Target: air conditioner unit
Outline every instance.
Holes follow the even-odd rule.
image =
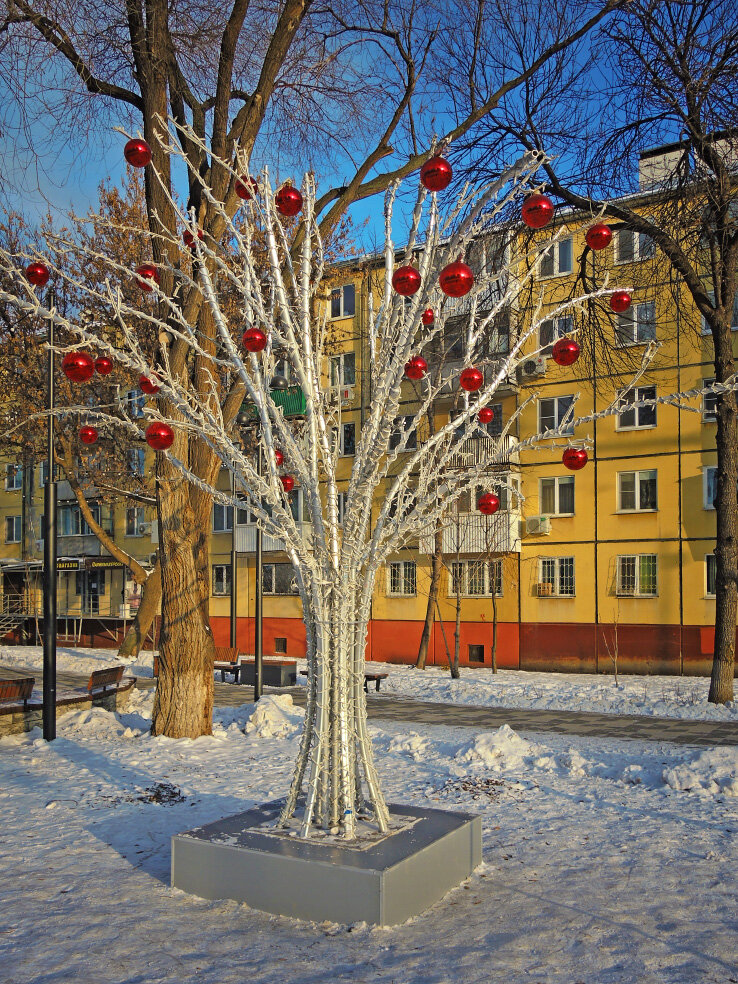
[[[138,535],[144,535],[151,532],[152,522],[145,522],[138,525],[137,530]]]
[[[545,515],[534,516],[526,517],[526,535],[541,535],[550,534],[551,530],[550,516]]]
[[[546,356],[540,355],[525,359],[520,366],[520,370],[521,376],[525,379],[547,374],[546,373]]]
[[[553,595],[553,584],[549,582],[543,582],[536,585],[538,597],[545,597]]]

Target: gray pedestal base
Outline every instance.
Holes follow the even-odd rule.
[[[334,839],[306,840],[276,831],[272,826],[279,812],[280,803],[271,803],[172,837],[172,886],[207,899],[231,898],[268,912],[315,921],[394,925],[420,913],[471,874],[481,860],[481,818],[466,814],[390,804],[394,832],[350,847]]]

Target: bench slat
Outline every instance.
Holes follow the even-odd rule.
[[[25,678],[16,678],[8,680],[0,680],[0,703],[8,703],[22,700],[25,708],[32,693],[35,682],[35,678],[31,677]]]
[[[118,666],[92,671],[87,686],[88,693],[98,689],[105,689],[110,686],[116,686],[121,681],[124,670],[124,666]]]

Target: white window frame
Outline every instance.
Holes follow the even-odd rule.
[[[617,512],[626,514],[646,512],[653,513],[658,511],[658,469],[642,469],[640,470],[629,470],[617,473]],[[655,477],[655,507],[640,507],[641,495],[641,476],[650,475],[652,472]],[[634,486],[635,508],[622,507],[622,478],[627,475],[634,475]]]
[[[644,301],[636,304],[632,304],[628,311],[617,315],[617,322],[615,330],[615,341],[616,347],[623,348],[647,344],[657,338],[656,309],[655,301]],[[643,329],[645,325],[653,326],[653,335],[643,335]],[[625,328],[630,324],[630,331],[626,340],[624,340]]]
[[[332,390],[347,387],[354,387],[356,384],[356,356],[354,352],[343,352],[329,357],[328,367],[329,385]]]
[[[145,521],[145,509],[141,506],[126,507],[125,520],[125,531],[124,536],[129,537],[139,537],[143,535],[140,531],[140,527]],[[128,532],[132,528],[134,532]]]
[[[337,429],[333,428],[338,440],[339,455],[342,457],[353,457],[356,452],[356,424],[353,420],[341,423]],[[346,438],[347,428],[353,431],[353,450],[346,450],[347,446]]]
[[[703,423],[713,423],[717,421],[717,393],[703,393],[702,398],[702,419]],[[715,377],[707,377],[702,379],[702,385],[703,387],[712,385],[715,381]],[[710,410],[709,405],[713,406],[714,409]]]
[[[271,596],[292,597],[299,595],[297,586],[296,575],[292,564],[284,562],[262,564],[263,575],[268,569],[271,573],[271,590],[263,585],[263,593]],[[290,568],[292,575],[289,584],[291,590],[285,591],[276,591],[277,581],[277,568]]]
[[[549,246],[539,258],[538,269],[538,275],[539,279],[549,279],[560,276],[566,275],[571,273],[573,269],[573,238],[570,236],[557,239]],[[550,255],[553,259],[553,269],[551,273],[543,273],[544,262]],[[565,252],[568,251],[568,268],[562,268],[562,247],[565,247]]]
[[[651,407],[626,407],[616,415],[616,431],[630,431],[657,428],[658,422],[656,403]],[[657,389],[655,385],[650,385],[623,390],[618,393],[618,399],[630,402],[637,402],[641,400],[655,400],[657,395]],[[640,419],[641,412],[652,411],[655,417],[654,422],[641,424]],[[631,425],[621,423],[621,417],[626,413],[634,413],[635,423]],[[653,395],[648,395],[649,391],[653,391]]]
[[[538,327],[538,337],[539,347],[544,355],[549,355],[556,341],[561,338],[570,335],[574,329],[574,319],[573,314],[567,314],[554,318],[547,318],[542,320]],[[545,341],[544,337],[544,326],[552,325],[552,332],[551,341]]]
[[[658,597],[658,555],[654,553],[642,553],[644,554],[620,555],[616,556],[616,593],[617,597],[652,598]],[[650,592],[643,591],[641,584],[641,562],[643,558],[653,558],[654,590]],[[623,561],[633,561],[634,576],[633,581],[633,590],[627,590],[623,584]]]
[[[394,451],[399,445],[405,432],[410,429],[415,419],[415,414],[400,415],[394,419],[389,441],[389,452]],[[404,448],[404,452],[417,450],[417,428],[407,436],[407,442]]]
[[[716,560],[715,553],[705,554],[705,598],[712,599],[716,597]],[[711,593],[710,589],[710,565],[713,569],[712,573],[713,589]]]
[[[502,560],[497,558],[482,560],[464,560],[451,562],[448,573],[448,597],[456,598],[456,576],[460,573],[461,585],[460,597],[467,598],[503,597]],[[470,580],[470,572],[472,577],[478,577],[481,572],[482,591],[474,592],[469,590]]]
[[[23,469],[21,465],[13,464],[6,464],[5,491],[18,491],[22,490],[23,484]]]
[[[79,505],[77,503],[60,506],[58,512],[58,536],[90,536],[94,535],[91,529],[82,515]],[[90,504],[90,509],[96,522],[102,526],[100,507],[99,503]],[[64,532],[65,527],[73,530],[71,532]],[[110,529],[105,531],[111,533]]]
[[[626,227],[621,227],[615,230],[615,265],[622,265],[655,258],[656,250],[656,244],[652,237]],[[622,257],[622,242],[625,233],[631,237],[633,247],[632,255]]]
[[[574,395],[565,394],[560,396],[541,398],[538,399],[538,430],[540,434],[545,430],[558,428],[571,407],[574,403]],[[555,404],[554,415],[554,428],[543,427],[542,422],[542,405],[547,402],[552,402]],[[573,424],[574,414],[572,414],[572,421],[567,429],[561,432],[564,435],[574,435],[574,429]],[[562,410],[560,406],[560,401],[569,401],[568,405]]]
[[[233,507],[224,505],[225,504],[214,502],[212,510],[212,533],[230,533],[233,529]]]
[[[402,560],[400,561],[392,561],[387,563],[387,597],[413,597],[417,595],[417,563],[413,560]],[[393,581],[400,586],[399,590],[393,590]]]
[[[128,474],[133,477],[143,477],[145,473],[145,450],[141,448],[130,448],[127,453],[127,464]]]
[[[133,419],[139,418],[144,415],[145,399],[145,394],[139,389],[133,389],[125,392],[124,397],[125,408],[129,416]]]
[[[539,478],[539,504],[542,514],[554,517],[570,517],[575,515],[576,501],[576,494],[575,477],[573,476],[548,476]],[[543,482],[554,482],[554,500],[555,510],[552,512],[543,508]],[[560,508],[561,501],[560,488],[562,484],[572,488],[573,491],[572,496],[574,500],[574,507],[571,511],[563,512]]]
[[[550,595],[542,595],[538,597],[572,598],[576,596],[575,559],[572,555],[565,557],[540,557],[538,570],[539,578],[539,583],[551,583],[553,589]],[[565,562],[571,562],[571,591],[562,591],[563,582],[562,573],[562,568]],[[549,567],[553,564],[553,581],[550,580],[549,575],[543,576],[544,567]]]
[[[354,317],[356,313],[356,298],[357,292],[355,283],[347,283],[340,286],[332,288],[330,297],[328,302],[329,304],[330,320],[349,317]],[[351,288],[353,295],[353,310],[347,313],[346,309],[349,305],[346,304],[346,288]],[[333,314],[333,299],[338,294],[339,302],[339,313]]]
[[[710,511],[715,511],[714,500],[708,496],[711,481],[710,473],[712,473],[712,481],[715,493],[717,492],[717,465],[711,466],[703,466],[702,470],[703,476],[703,509]]]
[[[22,516],[19,515],[5,516],[5,544],[11,544],[20,543],[22,538]],[[11,528],[12,521],[12,538],[8,535]]]
[[[738,289],[735,294],[733,303],[731,331],[738,331]],[[701,335],[711,335],[711,331],[703,314],[701,317]],[[709,290],[707,294],[714,306],[715,295],[713,290]]]
[[[232,589],[232,573],[230,564],[212,564],[212,596],[219,597],[230,596]]]

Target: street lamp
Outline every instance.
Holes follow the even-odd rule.
[[[56,641],[57,619],[57,550],[56,527],[57,495],[54,461],[54,420],[55,398],[54,373],[54,321],[52,316],[49,320],[48,335],[49,354],[48,358],[47,401],[49,413],[47,427],[47,473],[44,491],[44,563],[43,586],[43,695],[42,716],[43,738],[48,741],[56,738]],[[47,305],[51,311],[55,303],[54,293],[50,290],[47,296]]]

